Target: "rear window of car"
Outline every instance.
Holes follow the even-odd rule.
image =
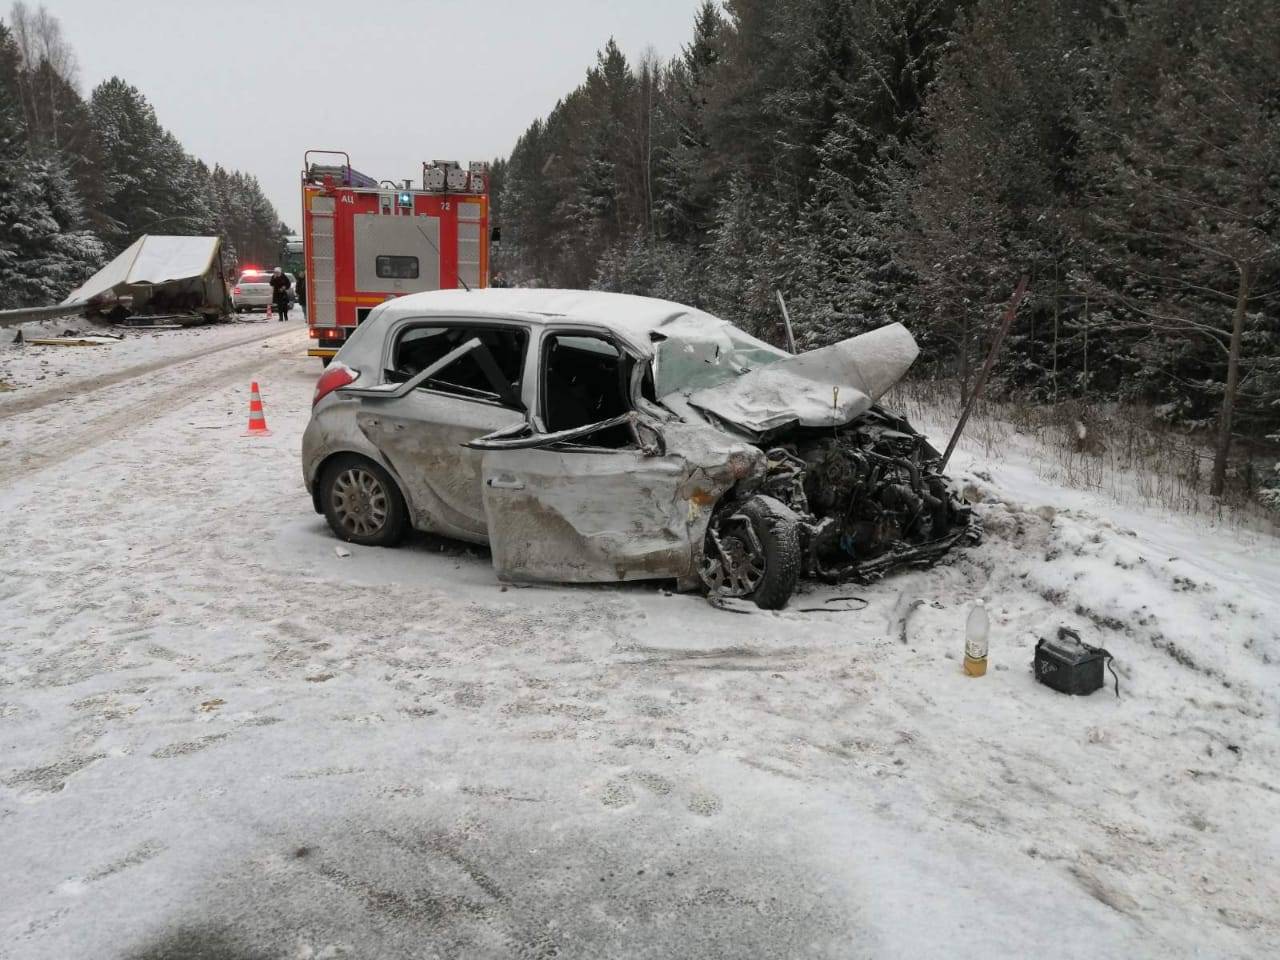
[[[393,368],[387,372],[389,381],[403,382],[473,338],[479,339],[486,358],[491,358],[497,375],[505,382],[507,397],[519,397],[528,333],[521,327],[506,327],[433,324],[413,327],[400,334],[392,350]],[[480,354],[473,352],[460,357],[423,384],[422,388],[463,398],[507,405],[486,370]]]

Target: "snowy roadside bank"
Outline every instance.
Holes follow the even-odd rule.
[[[343,559],[301,487],[296,454],[319,364],[301,357],[300,340],[234,350],[128,386],[142,418],[116,408],[125,383],[80,400],[9,419],[1,436],[32,458],[27,471],[0,478],[0,506],[11,527],[0,549],[0,860],[0,957],[180,955],[194,943],[265,956],[598,956],[1079,957],[1080,941],[1050,931],[1084,930],[1092,957],[1260,957],[1280,949],[1280,803],[1276,539],[1264,536],[1225,538],[1189,518],[1174,522],[1045,485],[1019,449],[990,464],[963,448],[955,467],[982,494],[988,540],[945,565],[862,588],[815,589],[781,614],[735,615],[654,587],[502,589],[482,551],[422,538],[397,552],[355,548]],[[1115,653],[1122,691],[1073,700],[1036,684],[1028,671],[1033,640],[1066,623]],[[992,672],[976,681],[960,674],[963,615],[976,595],[993,608]],[[261,381],[271,437],[242,439],[249,379]],[[801,612],[845,593],[868,601],[858,613]],[[919,605],[899,641],[898,614],[915,598]]]

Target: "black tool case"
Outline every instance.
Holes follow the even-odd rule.
[[[1037,680],[1055,690],[1072,695],[1088,695],[1104,685],[1104,669],[1112,657],[1108,651],[1083,643],[1075,631],[1065,627],[1060,629],[1056,640],[1040,639],[1036,645],[1033,669]]]

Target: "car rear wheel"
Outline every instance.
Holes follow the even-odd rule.
[[[363,457],[349,455],[334,459],[324,468],[320,482],[320,498],[326,518],[335,535],[345,541],[368,546],[395,546],[403,539],[408,526],[406,506],[397,485],[383,468]]]
[[[794,516],[773,498],[757,496],[743,503],[728,506],[711,524],[699,573],[712,596],[751,598],[761,609],[780,609],[786,606],[798,583],[801,564],[799,532]]]

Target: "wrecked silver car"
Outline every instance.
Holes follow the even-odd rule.
[[[320,378],[303,444],[303,473],[315,506],[343,541],[392,546],[411,528],[490,545],[495,572],[506,580],[590,582],[666,579],[719,596],[751,598],[763,608],[782,608],[804,576],[830,581],[875,579],[897,566],[931,564],[961,539],[977,539],[976,521],[939,471],[939,454],[905,421],[874,404],[910,368],[918,349],[904,326],[894,325],[793,357],[704,312],[666,301],[601,292],[491,289],[421,293],[390,301],[372,311]]]

